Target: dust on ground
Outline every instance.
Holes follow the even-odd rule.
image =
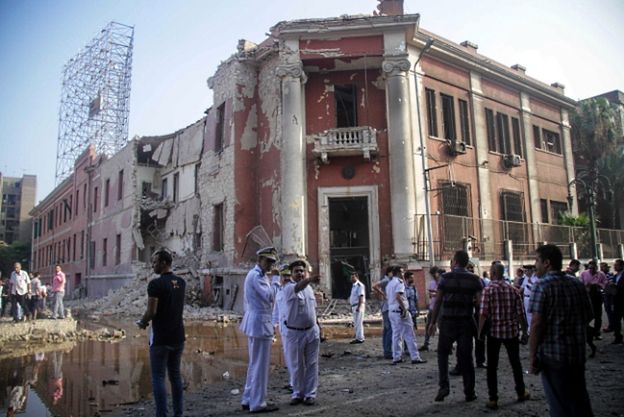
[[[382,359],[381,341],[379,336],[367,337],[365,344],[351,346],[348,339],[335,340],[331,339],[321,344],[320,375],[317,404],[313,406],[289,406],[290,394],[286,389],[287,373],[283,368],[272,368],[269,383],[269,399],[280,407],[279,411],[268,414],[274,416],[319,416],[332,417],[355,416],[414,416],[418,415],[455,416],[495,415],[500,416],[548,416],[548,408],[539,376],[525,374],[525,383],[531,395],[531,400],[521,403],[517,403],[510,366],[503,347],[501,351],[499,369],[499,410],[491,411],[485,408],[487,397],[486,369],[476,369],[476,388],[478,400],[468,403],[464,401],[461,377],[451,377],[451,394],[441,404],[433,401],[438,389],[437,357],[434,349],[437,344],[437,337],[432,340],[433,351],[422,352],[422,357],[427,360],[426,364],[412,365],[407,356],[404,363],[394,366],[387,359]],[[605,335],[604,340],[596,342],[599,350],[595,358],[588,360],[586,375],[588,388],[595,416],[624,416],[624,397],[621,390],[624,385],[624,345],[611,345],[612,335]],[[239,405],[245,378],[231,378],[215,384],[207,385],[194,392],[185,392],[185,417],[195,417],[248,415]],[[112,416],[154,416],[153,401],[146,401],[119,409]],[[521,346],[521,355],[523,366],[528,367],[528,347]],[[452,356],[450,362],[451,366],[456,362]],[[418,341],[423,341],[420,334]]]

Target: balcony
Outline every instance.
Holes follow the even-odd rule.
[[[376,130],[370,127],[351,127],[347,128],[339,128],[327,130],[315,137],[313,153],[325,164],[329,164],[329,157],[350,156],[362,155],[366,160],[370,160],[372,156],[378,153],[377,135]]]

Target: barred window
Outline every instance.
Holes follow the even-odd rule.
[[[468,187],[465,185],[454,183],[444,183],[442,186],[442,205],[444,214],[469,217],[470,216],[469,209],[469,198]]]

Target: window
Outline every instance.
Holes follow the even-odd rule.
[[[549,219],[548,202],[546,199],[540,199],[541,217],[542,223],[549,223]]]
[[[550,204],[551,205],[552,221],[553,224],[561,224],[561,217],[568,209],[567,203],[563,202],[551,201]]]
[[[73,240],[72,257],[72,261],[76,261],[76,248],[77,238],[76,234],[73,234]]]
[[[81,260],[84,259],[85,238],[85,237],[85,230],[81,231],[80,251],[80,258]]]
[[[54,209],[51,209],[48,213],[48,222],[47,229],[49,230],[53,230],[54,228]]]
[[[76,190],[75,205],[75,215],[78,216],[79,212],[79,190]]]
[[[428,128],[428,132],[429,136],[438,137],[437,125],[436,102],[435,91],[430,89],[426,89],[426,102],[427,108]]]
[[[443,119],[444,139],[456,140],[455,118],[454,109],[454,98],[445,94],[441,94],[442,103]]]
[[[558,133],[546,129],[542,129],[543,137],[543,141],[544,149],[550,152],[560,154],[562,153],[560,137]]]
[[[224,248],[224,210],[223,203],[213,206],[213,251],[222,251]]]
[[[104,206],[107,207],[108,207],[109,201],[110,183],[110,179],[106,179],[105,183],[104,192]]]
[[[141,186],[142,194],[143,197],[147,197],[150,195],[152,188],[152,183],[150,182],[143,181]]]
[[[93,208],[93,212],[97,212],[98,202],[98,187],[95,187],[94,190]]]
[[[470,128],[469,120],[468,103],[464,100],[459,99],[460,123],[460,127],[463,141],[468,145],[472,144],[471,143]]]
[[[118,176],[118,184],[117,197],[118,201],[122,199],[123,198],[124,178],[124,171],[123,169],[119,171]]]
[[[96,242],[91,240],[90,245],[89,258],[89,262],[90,268],[94,268],[95,266],[95,259],[96,253],[95,255],[96,247]]]
[[[87,197],[87,184],[85,183],[83,187],[83,209],[86,209],[87,201],[86,203]]]
[[[533,126],[534,146],[538,149],[542,149],[541,136],[540,128],[538,126],[534,125]]]
[[[503,154],[507,154],[511,153],[511,148],[509,132],[509,119],[507,115],[502,113],[496,113],[497,129],[497,151]]]
[[[494,112],[490,109],[485,108],[486,120],[486,126],[488,142],[488,147],[489,151],[495,152],[497,151],[496,138],[496,134],[494,116]]]
[[[161,195],[162,199],[164,199],[168,197],[168,182],[167,178],[163,178],[165,179],[162,179],[161,188]]]
[[[179,174],[177,171],[173,176],[173,201],[176,202],[179,200]]]
[[[214,152],[219,153],[223,150],[224,139],[225,133],[225,102],[217,107],[216,114],[215,144]]]
[[[442,199],[443,213],[449,215],[462,216],[469,217],[469,207],[468,190],[467,186],[455,183],[444,183],[442,186]]]
[[[102,247],[103,245],[102,252],[102,266],[106,266],[107,264],[107,240],[105,237],[103,240]]]
[[[505,191],[501,193],[501,216],[502,220],[517,222],[524,222],[524,207],[522,197],[522,193]]]
[[[522,147],[522,141],[520,127],[519,119],[512,117],[512,129],[514,148],[514,153],[520,156],[520,157],[524,157]]]
[[[199,193],[199,180],[200,170],[201,164],[196,164],[194,168],[194,192],[197,196]]]
[[[115,265],[119,265],[121,262],[121,234],[117,234],[116,236],[115,253]]]
[[[340,128],[353,127],[357,127],[357,104],[356,89],[355,85],[334,85],[334,93],[336,109],[336,127]]]

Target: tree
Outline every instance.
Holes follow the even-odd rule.
[[[14,269],[13,267],[15,262],[21,262],[26,271],[29,266],[27,262],[30,257],[30,244],[18,242],[16,242],[10,245],[3,244],[0,248],[0,271],[3,277],[8,277]]]

